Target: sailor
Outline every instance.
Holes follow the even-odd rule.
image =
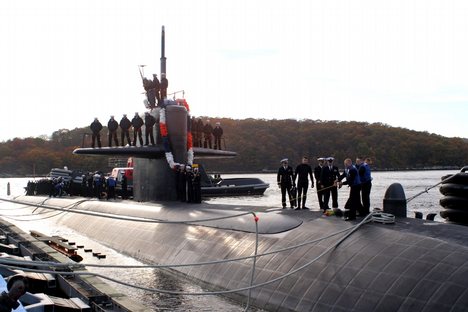
[[[87,173],[84,173],[82,176],[82,180],[80,192],[80,195],[84,197],[87,197]]]
[[[294,175],[292,167],[288,165],[288,160],[289,159],[285,158],[281,160],[281,166],[278,170],[277,177],[278,188],[279,186],[281,190],[282,200],[282,208],[285,209],[286,207],[286,192],[288,193],[289,203],[291,208],[295,207],[293,203],[294,199],[291,193],[291,190],[294,185],[295,188],[295,183],[293,177]]]
[[[136,146],[136,141],[138,136],[140,146],[143,146],[142,132],[141,127],[142,127],[144,123],[142,118],[139,116],[138,112],[135,112],[135,114],[131,122],[131,123],[133,127],[134,134],[133,139],[133,146]]]
[[[153,81],[145,77],[143,79],[143,86],[146,92],[147,97],[149,104],[150,102],[150,107],[151,109],[155,107],[156,106],[155,99],[155,91],[153,85]]]
[[[370,165],[372,162],[368,156],[360,166],[358,170],[361,183],[361,194],[363,210],[358,212],[362,217],[370,213],[370,194],[372,186],[372,181]]]
[[[193,203],[194,196],[193,183],[193,173],[192,166],[188,165],[187,164],[185,168],[186,174],[186,188],[187,192],[186,196],[188,204],[189,203]]]
[[[63,192],[64,184],[62,177],[61,176],[57,178],[56,181],[55,186],[54,184],[55,190],[54,197],[59,196],[57,197],[61,197]]]
[[[55,184],[57,183],[56,178],[53,178],[49,180],[48,181],[49,197],[55,197]]]
[[[157,74],[153,74],[152,88],[153,88],[156,99],[156,102],[159,107],[160,105],[160,98],[161,100],[160,91],[160,83],[158,77],[157,79]]]
[[[321,174],[322,169],[324,164],[325,158],[321,157],[317,159],[318,163],[318,164],[314,169],[314,175],[316,183],[318,200],[319,204],[319,209],[324,210],[323,205],[324,207],[324,192],[320,190],[324,189],[320,180]]]
[[[9,312],[15,310],[19,307],[20,303],[17,301],[26,293],[28,286],[28,281],[27,277],[20,275],[14,275],[8,280],[7,287],[8,292],[4,291],[0,294],[0,312]]]
[[[222,150],[221,149],[221,138],[223,134],[223,130],[220,125],[220,122],[216,122],[215,128],[213,129],[214,143],[214,149]]]
[[[93,185],[96,198],[99,199],[101,198],[102,189],[103,189],[102,177],[100,173],[97,170],[93,176]]]
[[[193,203],[201,203],[201,176],[199,171],[198,164],[193,164],[192,173],[192,177],[193,197]]]
[[[123,116],[119,123],[121,130],[121,142],[122,146],[125,146],[124,139],[127,138],[128,145],[130,146],[131,144],[129,132],[129,128],[130,129],[132,124],[131,123],[126,114],[123,114]]]
[[[360,167],[362,163],[362,159],[360,157],[356,157],[355,166],[358,171],[359,171]]]
[[[119,125],[116,120],[115,120],[113,115],[111,115],[107,125],[109,133],[108,134],[108,146],[111,147],[112,147],[112,138],[114,141],[116,146],[120,146],[119,145],[117,137],[117,130],[119,126]]]
[[[99,121],[97,117],[96,117],[92,123],[91,122],[90,128],[92,132],[92,148],[95,148],[95,143],[97,139],[98,147],[101,148],[100,131],[101,131],[103,127],[101,123]]]
[[[345,170],[343,174],[339,178],[339,185],[348,185],[350,188],[350,192],[349,197],[344,207],[345,211],[344,217],[345,221],[354,220],[356,219],[356,211],[361,209],[360,195],[361,183],[358,171],[352,163],[352,159],[348,158],[344,162]],[[344,179],[347,180],[344,182],[340,182]]]
[[[199,116],[199,118],[197,118],[197,122],[196,131],[198,133],[197,136],[198,141],[197,144],[198,147],[203,147],[203,135],[204,125],[202,120]]]
[[[295,182],[297,178],[297,206],[296,210],[301,209],[301,198],[302,200],[302,209],[310,209],[305,206],[306,201],[307,197],[307,192],[309,183],[308,182],[310,176],[311,185],[312,189],[314,186],[314,182],[312,174],[312,169],[308,163],[309,161],[308,157],[303,156],[302,161],[303,162],[296,167],[294,178]]]
[[[213,128],[210,123],[210,120],[207,120],[206,123],[203,128],[204,138],[204,148],[212,148],[212,138]]]
[[[115,193],[116,181],[113,176],[109,176],[107,179],[107,200],[111,199],[109,198],[115,199],[116,197]]]
[[[94,187],[94,173],[90,172],[89,171],[87,178],[87,197],[93,197]]]
[[[330,193],[332,196],[332,208],[338,208],[338,201],[337,182],[340,175],[337,167],[333,165],[334,159],[333,157],[327,157],[327,163],[322,169],[321,175],[320,179],[324,194],[324,201],[323,210],[325,211],[329,209],[329,205]]]
[[[161,73],[160,91],[160,97],[161,103],[157,103],[160,104],[157,106],[164,106],[163,103],[164,99],[167,97],[168,81],[165,73]]]
[[[155,117],[152,116],[149,112],[145,112],[145,145],[148,146],[149,144],[149,137],[151,140],[151,144],[154,145],[155,145],[153,130],[154,124],[155,126],[156,121]]]

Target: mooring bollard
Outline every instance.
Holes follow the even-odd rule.
[[[383,211],[392,214],[396,217],[400,217],[405,218],[407,217],[407,206],[406,197],[402,185],[398,183],[392,183],[387,189],[383,201]],[[422,219],[422,214],[421,217]]]
[[[10,182],[8,182],[7,185],[7,196],[10,196],[11,195],[10,186]]]

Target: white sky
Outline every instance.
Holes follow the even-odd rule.
[[[0,141],[21,137],[49,135],[57,129],[88,126],[96,116],[106,125],[111,113],[119,120],[121,115],[144,111],[142,87],[137,65],[147,63],[145,74],[159,73],[161,25],[166,27],[166,49],[169,92],[183,89],[194,115],[237,118],[349,120],[386,123],[390,125],[449,136],[468,137],[468,1],[394,0],[381,1],[243,0],[132,1],[0,0]]]

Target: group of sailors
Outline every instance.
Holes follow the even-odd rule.
[[[338,167],[334,165],[334,157],[321,157],[317,159],[318,163],[314,169],[310,166],[308,157],[304,156],[301,163],[297,166],[295,171],[289,164],[286,158],[281,160],[281,166],[278,170],[277,177],[277,183],[281,190],[282,209],[285,209],[287,205],[286,196],[287,193],[291,209],[309,209],[306,205],[308,187],[310,178],[312,188],[316,187],[319,205],[320,209],[325,213],[330,210],[329,202],[331,197],[333,211],[338,211],[338,189],[344,185],[348,185],[350,189],[349,197],[344,207],[344,220],[354,220],[357,214],[360,216],[364,216],[370,213],[370,193],[372,185],[371,168],[370,170],[371,159],[366,157],[363,161],[361,158],[357,158],[354,164],[350,158],[344,160],[344,170],[341,174]]]
[[[153,74],[153,78],[152,80],[145,77],[142,77],[143,82],[143,86],[146,92],[146,95],[149,103],[149,107],[152,109],[156,107],[156,106],[163,107],[164,100],[167,96],[168,81],[165,73],[161,73],[161,81],[157,78],[157,74]]]
[[[123,200],[129,197],[128,185],[128,181],[126,176],[122,174],[122,178],[119,183],[113,175],[104,175],[100,170],[95,172],[89,172],[82,175],[82,181],[80,190],[76,190],[70,195],[77,195],[85,197],[94,197],[98,199],[116,199],[119,194]],[[117,186],[118,182],[120,185],[118,193],[117,191]]]
[[[145,112],[144,120],[139,115],[137,111],[132,119],[133,120],[128,119],[127,114],[124,114],[119,123],[117,122],[112,114],[107,124],[108,130],[108,146],[112,147],[113,142],[117,146],[119,146],[119,142],[117,134],[119,127],[121,131],[120,139],[121,145],[136,146],[137,140],[138,139],[140,145],[143,146],[142,128],[145,124],[145,146],[150,144],[155,145],[154,132],[153,130],[156,123],[156,118],[148,112]],[[92,147],[95,148],[96,144],[100,149],[102,146],[100,132],[104,128],[97,117],[96,117],[90,126],[92,133]],[[133,128],[133,141],[130,137],[130,129]]]
[[[223,134],[223,130],[221,126],[220,122],[216,122],[215,127],[212,126],[209,119],[208,119],[204,125],[201,118],[192,117],[191,122],[191,131],[193,138],[193,146],[196,147],[212,148],[216,149],[221,150],[221,143]],[[214,139],[214,146],[213,143],[213,137]]]
[[[144,119],[139,116],[137,111],[131,121],[127,116],[125,113],[118,123],[112,114],[107,124],[108,132],[108,146],[112,147],[114,143],[118,147],[121,142],[121,146],[136,146],[138,140],[140,146],[147,146],[150,144],[154,146],[158,140],[157,138],[155,142],[154,129],[157,124],[156,118],[148,112],[145,112]],[[221,143],[223,135],[223,131],[220,122],[216,122],[215,127],[212,126],[209,119],[204,124],[201,118],[192,117],[191,122],[191,130],[193,138],[193,146],[196,147],[212,148],[221,150]],[[92,133],[92,148],[96,148],[96,143],[99,148],[102,147],[100,131],[104,128],[97,116],[90,126]],[[143,124],[145,127],[145,141],[143,144],[143,137],[142,132]],[[133,141],[130,137],[130,131],[133,127]],[[120,141],[119,141],[117,133],[120,127]]]
[[[111,115],[107,124],[108,130],[108,146],[112,147],[113,143],[119,147],[119,142],[117,132],[120,127],[121,133],[120,140],[121,146],[136,146],[137,140],[141,146],[150,144],[161,143],[159,131],[157,131],[158,135],[155,143],[154,133],[153,129],[159,130],[156,118],[148,112],[145,112],[144,120],[139,115],[137,111],[132,120],[128,119],[125,113],[119,123]],[[222,144],[223,130],[217,121],[214,128],[208,119],[205,125],[201,118],[192,117],[190,127],[191,129],[193,146],[196,147],[212,148],[221,150]],[[148,108],[152,110],[156,107],[164,108],[170,101],[165,101],[167,95],[168,81],[164,72],[162,73],[160,82],[156,74],[153,74],[153,79],[148,78],[141,75],[144,88],[146,92]],[[104,128],[97,116],[90,126],[92,133],[92,148],[96,148],[96,143],[99,148],[102,147],[100,131]],[[143,144],[142,130],[143,124],[145,127],[145,144]],[[133,140],[130,139],[130,131],[133,127]]]
[[[176,166],[175,171],[175,178],[177,198],[179,200],[182,202],[193,203],[201,203],[201,176],[197,163],[192,166],[188,165],[180,165]]]
[[[66,181],[61,177],[56,177],[49,179],[43,179],[36,181],[28,181],[26,189],[26,195],[49,195],[49,197],[61,197],[65,195],[75,196],[92,197],[99,199],[116,199],[119,194],[123,200],[129,198],[128,183],[127,177],[123,174],[121,181],[119,182],[120,186],[117,194],[116,188],[118,183],[115,177],[110,175],[106,176],[100,171],[82,174],[81,184],[70,181]]]

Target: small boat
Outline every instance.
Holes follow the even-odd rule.
[[[226,179],[222,179],[217,183],[207,186],[201,186],[201,193],[203,197],[230,196],[243,196],[258,195],[262,195],[269,186],[269,184],[265,182],[258,178],[230,178]]]
[[[228,178],[224,179],[219,176],[213,177],[207,174],[203,166],[199,165],[201,177],[201,191],[202,197],[232,196],[242,196],[263,195],[265,191],[269,186],[269,184],[258,178]]]

